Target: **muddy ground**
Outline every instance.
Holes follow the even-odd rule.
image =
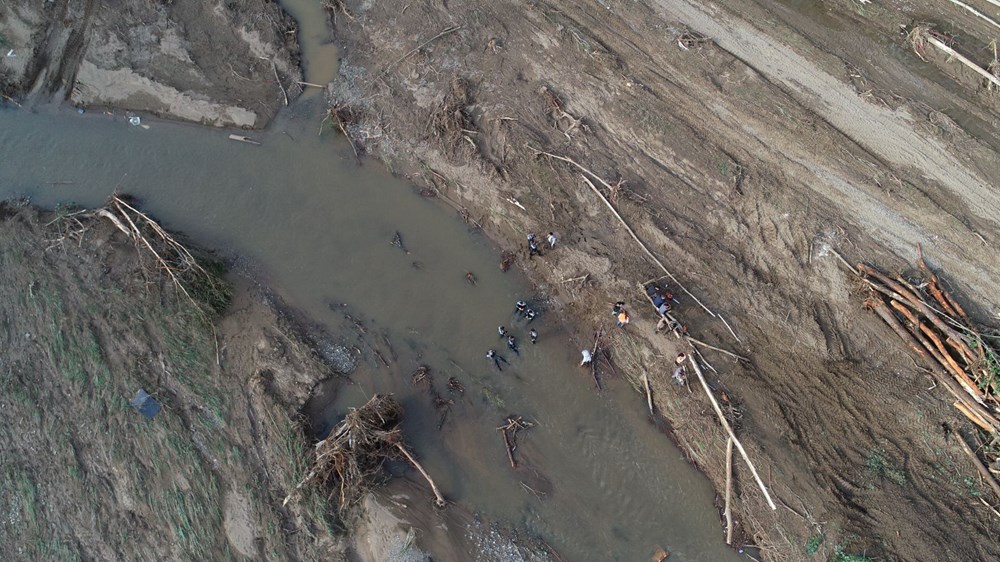
[[[81,107],[107,106],[218,126],[261,127],[301,91],[295,23],[273,0],[234,0],[216,3],[192,0],[166,2],[70,0],[47,2],[9,0],[0,4],[0,78],[0,94],[20,103],[64,98]]]
[[[298,323],[272,294],[245,279],[233,289],[231,303],[221,316],[205,316],[152,264],[150,255],[103,218],[40,211],[5,202],[0,207],[0,388],[0,556],[5,560],[383,560],[403,551],[424,559],[405,539],[413,531],[372,498],[362,519],[343,519],[321,491],[306,487],[284,506],[284,499],[306,475],[308,440],[299,412],[317,384],[335,373],[314,351],[326,335]],[[161,402],[163,410],[149,421],[128,405],[140,388]],[[347,523],[366,541],[354,543],[344,531]]]
[[[558,232],[560,244],[543,258],[522,262],[540,289],[586,340],[598,327],[613,331],[609,348],[622,372],[636,383],[642,372],[650,373],[657,404],[686,453],[722,490],[725,480],[725,436],[700,388],[691,393],[670,383],[668,364],[678,349],[677,339],[653,332],[655,318],[636,284],[661,275],[573,166],[538,151],[573,159],[609,185],[589,177],[676,278],[669,282],[682,302],[677,310],[693,335],[751,358],[740,363],[706,350],[717,372],[708,375],[776,500],[777,511],[768,508],[745,467],[737,462],[735,508],[741,529],[769,560],[837,559],[918,560],[995,560],[1000,521],[980,500],[996,503],[948,432],[969,429],[928,375],[880,321],[862,308],[859,287],[829,250],[894,271],[910,272],[918,243],[980,322],[997,325],[1000,301],[995,290],[1000,176],[998,100],[971,71],[932,52],[919,59],[905,35],[919,21],[956,36],[955,47],[985,68],[994,58],[987,46],[997,28],[945,2],[785,2],[657,0],[446,2],[371,3],[347,0],[331,10],[344,62],[330,96],[354,143],[448,201],[523,259],[526,232]],[[609,305],[621,298],[635,314],[627,330],[614,330]]]

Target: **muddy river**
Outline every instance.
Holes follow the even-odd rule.
[[[49,107],[0,110],[0,198],[27,197],[36,205],[101,205],[114,189],[137,196],[142,205],[170,228],[252,264],[253,271],[294,306],[347,342],[358,340],[344,319],[348,313],[393,347],[388,368],[365,353],[352,377],[356,384],[341,386],[336,396],[311,408],[320,429],[375,392],[394,392],[406,406],[405,436],[446,495],[465,509],[542,538],[569,560],[648,560],[658,545],[672,552],[671,560],[721,561],[740,558],[725,546],[709,482],[684,462],[680,451],[648,420],[644,400],[620,380],[607,380],[602,394],[595,391],[590,373],[577,367],[580,346],[545,309],[532,325],[540,334],[537,345],[529,344],[526,325],[511,318],[515,300],[535,297],[531,284],[517,274],[498,271],[497,249],[450,210],[424,197],[373,162],[358,165],[347,143],[331,134],[317,135],[323,104],[318,93],[304,97],[280,115],[267,131],[254,133],[260,147],[227,140],[229,132],[141,117],[143,126],[131,126],[124,116]],[[425,387],[413,387],[409,375],[419,364],[431,367],[436,388],[445,397],[447,377],[454,376],[466,386],[443,425]],[[497,427],[508,414],[518,414],[538,424],[519,437],[519,470],[511,470]],[[306,43],[307,81],[332,79],[335,54],[316,40]],[[501,323],[519,339],[520,356],[508,351],[496,335]],[[489,348],[496,348],[510,362],[501,373],[484,356]],[[406,251],[390,243],[398,232]],[[474,271],[478,284],[467,283],[465,272]]]

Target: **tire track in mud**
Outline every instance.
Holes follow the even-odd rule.
[[[914,128],[912,118],[905,111],[893,111],[865,102],[844,82],[822,70],[803,56],[774,42],[773,38],[744,22],[730,17],[721,9],[707,9],[684,0],[656,0],[665,18],[679,20],[693,29],[710,37],[723,49],[793,95],[796,99],[864,149],[902,169],[915,168],[927,179],[935,181],[966,201],[980,218],[996,224],[995,210],[1000,208],[1000,194],[995,193],[988,182],[959,162],[940,142],[922,135]]]

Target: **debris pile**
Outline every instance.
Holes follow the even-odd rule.
[[[922,279],[907,279],[899,275],[893,278],[866,264],[858,264],[856,270],[865,283],[868,290],[865,306],[874,312],[924,360],[934,378],[951,393],[955,400],[954,405],[964,416],[989,434],[994,441],[1000,439],[1000,421],[997,416],[1000,411],[1000,358],[996,346],[997,336],[976,326],[956,299],[942,286],[938,276],[927,266],[921,254],[916,263]],[[997,459],[988,459],[995,463]]]
[[[435,504],[442,508],[447,502],[422,467],[403,446],[400,425],[403,415],[403,408],[393,396],[375,394],[363,407],[351,409],[340,423],[331,431],[329,436],[315,445],[312,467],[307,475],[285,499],[283,506],[291,500],[296,491],[307,485],[320,486],[328,490],[330,497],[336,494],[339,499],[339,509],[343,511],[360,500],[374,483],[381,477],[383,465],[387,460],[405,458],[421,473],[431,486],[436,499]]]

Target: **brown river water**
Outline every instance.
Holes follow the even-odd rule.
[[[512,319],[514,301],[533,298],[534,290],[520,274],[499,272],[497,249],[450,210],[420,195],[372,161],[359,166],[343,139],[317,134],[324,104],[318,92],[293,104],[265,131],[253,133],[261,147],[230,141],[226,131],[142,117],[148,129],[130,126],[119,111],[114,117],[95,111],[80,115],[70,108],[0,109],[0,198],[25,197],[44,208],[64,204],[100,206],[115,189],[138,197],[143,207],[171,229],[184,232],[199,243],[253,264],[253,270],[291,305],[344,341],[357,341],[343,320],[346,312],[389,341],[397,358],[388,368],[368,357],[360,360],[351,385],[342,385],[335,398],[310,408],[318,426],[328,425],[375,392],[394,393],[406,407],[405,437],[447,497],[465,509],[546,541],[567,560],[648,560],[658,545],[671,552],[670,560],[715,562],[742,558],[725,546],[710,483],[685,462],[680,451],[649,421],[644,399],[621,380],[606,380],[603,393],[595,391],[589,372],[578,368],[580,347],[547,311],[531,325],[541,333],[537,346],[528,342],[526,326]],[[454,375],[466,386],[443,426],[426,390],[412,386],[409,374],[421,363],[431,368],[437,390],[447,398],[447,378]],[[308,81],[334,78],[335,51],[317,42],[322,30],[302,27]],[[522,415],[538,425],[519,436],[519,470],[511,470],[498,427],[508,414]],[[495,332],[498,324],[506,325],[520,341],[521,356],[508,352]],[[484,355],[493,346],[511,363],[499,373]],[[293,14],[301,20],[315,8],[297,0]],[[399,232],[409,254],[389,242]],[[465,271],[476,273],[478,285],[466,282]],[[468,552],[468,560],[485,559],[480,553]]]

